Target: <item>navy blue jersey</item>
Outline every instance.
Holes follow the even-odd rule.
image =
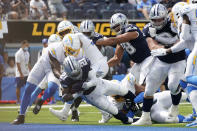
[[[181,51],[176,53],[172,53],[165,56],[159,56],[158,58],[162,61],[168,63],[174,63],[185,59],[185,54],[184,50]],[[156,33],[158,35],[159,35],[163,33],[166,33],[166,36],[173,37],[177,35],[176,33],[172,31],[173,29],[171,27],[171,22],[169,19],[167,23],[162,29],[158,30],[157,28]],[[152,37],[150,36],[149,27],[151,27],[153,26],[149,23],[144,27],[143,32],[146,38],[147,37]]]
[[[139,35],[136,39],[132,40],[128,41],[130,42],[122,43],[120,44],[122,47],[127,53],[132,61],[136,63],[140,63],[145,59],[151,55],[150,52],[150,50],[146,41],[146,39],[143,35],[143,34],[139,28],[137,26],[133,25],[129,25],[122,29],[121,35],[122,34],[123,34],[127,32],[132,32],[136,31],[140,34]]]
[[[92,37],[90,37],[90,38],[94,44],[95,44],[97,40],[102,39],[104,36],[96,32],[94,32]]]
[[[89,59],[83,57],[83,58],[78,59],[79,64],[80,63],[82,71],[82,75],[80,79],[77,80],[70,77],[67,77],[69,76],[65,73],[67,72],[63,72],[59,79],[61,84],[63,88],[72,88],[72,92],[70,93],[75,93],[79,91],[82,91],[82,88],[81,88],[84,82],[87,80],[89,71],[91,70],[91,66],[90,68],[91,63],[90,63]]]

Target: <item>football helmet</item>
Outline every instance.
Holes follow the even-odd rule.
[[[71,55],[73,56],[77,56],[79,54],[81,45],[78,35],[74,34],[68,34],[63,38],[62,42],[64,47],[65,55],[67,56]]]
[[[190,0],[190,4],[196,4],[197,2],[197,0]]]
[[[179,19],[181,15],[181,11],[182,11],[184,6],[189,4],[185,3],[187,2],[179,2],[175,4],[172,9],[171,14],[171,20],[174,24],[175,28],[178,24],[178,19]]]
[[[90,20],[85,20],[81,22],[80,27],[80,32],[81,32],[87,36],[90,37],[92,37],[94,33],[95,27],[92,21]]]
[[[149,16],[151,23],[152,26],[157,29],[160,29],[166,25],[167,21],[167,17],[168,13],[166,7],[164,5],[160,4],[155,4],[151,9],[149,15]]]
[[[73,30],[74,30],[74,26],[70,21],[64,20],[65,21],[61,21],[58,25],[57,30],[58,32],[57,33],[63,40],[63,38],[66,34],[73,33],[74,33]]]
[[[48,44],[61,41],[61,40],[60,36],[56,34],[52,34],[52,36],[51,34],[48,40]]]
[[[122,29],[123,28],[128,25],[128,20],[126,16],[124,14],[120,13],[115,13],[117,14],[112,15],[110,22],[110,28],[118,34],[120,34]]]
[[[80,78],[82,74],[82,70],[80,65],[76,58],[73,56],[68,56],[64,59],[63,66],[64,72],[66,72],[67,76],[72,78],[74,79],[78,79]]]

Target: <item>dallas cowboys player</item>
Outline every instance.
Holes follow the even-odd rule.
[[[183,75],[184,75],[185,65],[185,53],[183,49],[182,51],[165,56],[159,57],[155,60],[153,64],[151,70],[147,76],[146,79],[145,97],[146,101],[144,101],[143,106],[143,112],[141,118],[136,122],[132,124],[135,125],[150,125],[152,124],[150,114],[150,110],[153,103],[153,95],[166,78],[168,75],[168,88],[169,88],[171,92],[171,96],[173,105],[171,107],[169,111],[169,117],[177,117],[178,113],[178,105],[180,101],[181,97],[181,94],[179,86],[179,82]],[[147,24],[143,30],[144,34],[147,38],[148,43],[150,44],[157,43],[164,47],[172,46],[178,39],[178,38],[176,34],[171,27],[171,21],[167,19],[167,9],[161,4],[157,4],[152,7],[150,14],[150,17],[151,23]]]
[[[116,32],[117,36],[116,37],[112,37],[99,40],[96,43],[96,45],[116,45],[116,49],[114,57],[109,60],[108,63],[109,66],[112,67],[119,63],[121,61],[124,51],[124,49],[129,56],[131,60],[135,62],[134,66],[132,67],[131,72],[135,77],[138,83],[141,84],[143,83],[145,77],[149,71],[149,68],[152,62],[152,58],[150,53],[150,49],[148,47],[146,40],[143,35],[143,34],[137,26],[128,24],[128,21],[125,15],[121,13],[115,13],[111,18],[110,26],[112,30]]]
[[[117,84],[109,82],[109,81],[103,79],[97,78],[95,72],[91,70],[91,64],[89,60],[85,58],[78,59],[78,61],[75,57],[69,56],[64,60],[63,68],[64,66],[64,71],[62,74],[58,71],[56,69],[55,65],[53,65],[53,71],[56,77],[59,78],[62,85],[64,89],[63,92],[63,100],[72,103],[73,99],[78,95],[83,95],[83,98],[91,104],[102,110],[104,110],[114,115],[114,117],[122,121],[124,124],[131,123],[133,120],[129,118],[124,114],[118,111],[118,109],[111,103],[107,100],[106,99],[106,95],[110,95],[114,94],[123,95],[128,91],[127,87],[122,87]],[[68,109],[67,112],[65,113],[68,113]]]
[[[183,7],[185,8],[181,10],[181,13],[183,21],[181,26],[181,30],[180,37],[181,38],[183,42],[178,44],[170,49],[166,50],[163,50],[163,54],[170,53],[179,50],[183,48],[188,47],[188,41],[194,41],[189,43],[194,43],[194,46],[191,53],[190,54],[187,61],[187,66],[185,75],[187,84],[186,85],[186,90],[189,96],[190,102],[191,102],[194,109],[196,110],[197,108],[197,104],[196,100],[197,96],[197,91],[196,84],[197,86],[196,79],[197,81],[196,70],[196,55],[197,50],[196,37],[196,23],[197,19],[196,18],[197,2],[196,0],[191,0],[191,4]],[[188,126],[197,126],[197,120],[192,123],[187,125]]]

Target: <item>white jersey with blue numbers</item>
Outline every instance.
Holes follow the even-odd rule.
[[[184,15],[184,14],[188,16],[191,23],[191,31],[193,32],[197,32],[197,4],[188,4],[190,5],[186,5],[182,11],[182,15]]]
[[[122,34],[123,34],[127,32],[135,32],[135,30],[139,34],[137,38],[133,40],[131,40],[125,43],[121,43],[122,48],[126,51],[130,58],[130,59],[136,63],[140,63],[144,60],[151,55],[150,52],[150,50],[147,43],[145,38],[143,34],[139,28],[137,26],[133,25],[129,25],[122,29],[121,35]]]

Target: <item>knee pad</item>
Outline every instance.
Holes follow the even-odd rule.
[[[181,91],[179,86],[176,87],[175,84],[174,86],[172,82],[171,84],[168,84],[171,86],[168,86],[170,91],[171,91],[172,96],[173,95],[178,95],[176,94],[180,93],[180,91]]]

